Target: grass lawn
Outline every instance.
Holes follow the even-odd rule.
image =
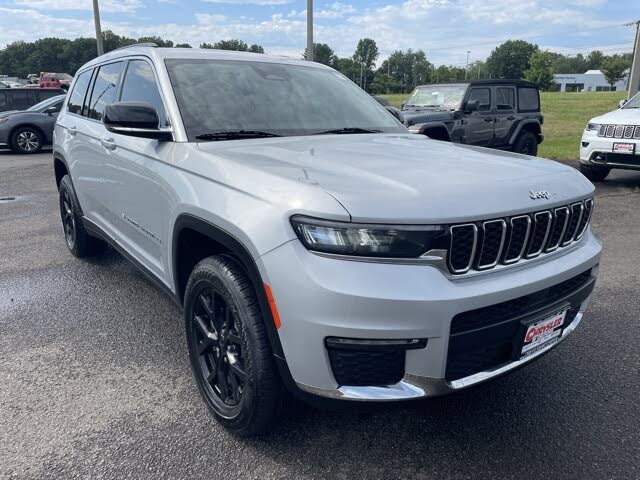
[[[579,142],[584,128],[589,119],[615,109],[618,107],[618,102],[626,97],[626,92],[601,92],[573,93],[541,92],[542,112],[544,119],[543,132],[545,139],[539,149],[539,156],[555,159],[570,159],[577,158],[579,154]],[[391,95],[380,95],[387,98],[395,106],[399,107],[408,96],[403,94],[393,94]]]

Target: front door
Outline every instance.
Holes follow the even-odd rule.
[[[465,141],[463,143],[480,146],[488,146],[492,143],[494,134],[494,117],[491,106],[491,100],[492,96],[490,87],[472,87],[470,92],[466,101],[478,101],[478,109],[470,113],[463,114],[464,132]]]

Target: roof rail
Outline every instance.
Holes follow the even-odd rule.
[[[148,42],[144,43],[136,43],[129,45],[124,46],[113,50],[111,51],[116,51],[129,48],[140,47],[153,47],[157,48],[158,46],[156,43]]]

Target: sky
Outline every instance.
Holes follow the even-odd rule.
[[[635,0],[361,0],[314,1],[315,42],[328,43],[339,56],[351,56],[359,38],[369,37],[375,39],[381,52],[378,63],[395,50],[422,49],[434,64],[465,65],[468,50],[470,61],[485,59],[494,47],[508,39],[522,39],[538,44],[541,48],[568,54],[586,53],[596,48],[608,53],[631,52],[636,28],[622,25],[640,19],[640,2]],[[103,30],[109,29],[118,34],[133,37],[156,35],[196,47],[203,42],[213,43],[221,39],[237,38],[264,46],[267,53],[278,54],[299,58],[306,44],[306,0],[99,0]],[[29,41],[48,36],[70,38],[95,36],[91,0],[0,0],[0,47],[17,40]]]

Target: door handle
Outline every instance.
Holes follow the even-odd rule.
[[[70,127],[66,130],[68,131],[70,135],[75,136],[78,132],[77,127],[73,126],[71,127]]]
[[[109,150],[114,150],[117,146],[113,138],[101,138],[101,143],[103,147]]]
[[[508,118],[507,116],[507,120],[512,121],[516,119],[517,118],[513,116],[509,116]]]

